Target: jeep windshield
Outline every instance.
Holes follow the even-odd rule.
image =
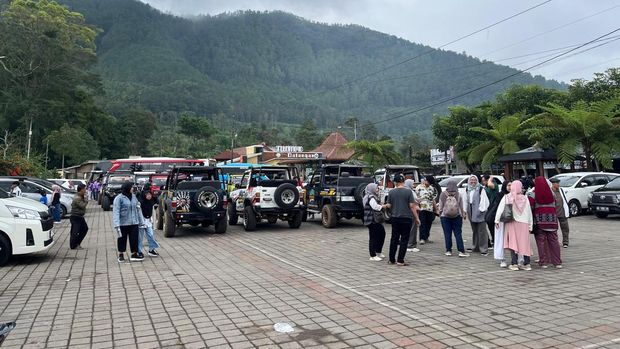
[[[116,185],[121,184],[127,181],[133,182],[133,180],[132,176],[126,175],[124,176],[110,176],[108,180],[108,184]]]
[[[165,185],[167,178],[165,177],[155,177],[151,178],[151,181],[154,186],[160,186]]]

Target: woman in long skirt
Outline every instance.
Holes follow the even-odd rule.
[[[543,268],[547,268],[549,263],[558,268],[562,268],[561,253],[560,244],[558,240],[557,231],[559,226],[555,206],[555,199],[550,187],[549,182],[543,177],[540,176],[535,178],[535,187],[534,191],[535,195],[533,202],[534,219],[536,223],[535,237],[539,256],[539,265]]]
[[[533,228],[533,217],[529,201],[526,196],[522,194],[522,183],[519,181],[512,182],[510,193],[502,198],[498,207],[495,219],[496,229],[499,228],[500,219],[507,205],[510,205],[512,209],[512,220],[504,223],[504,248],[510,249],[511,253],[511,262],[509,269],[514,271],[520,269],[531,270],[530,259],[532,252],[531,246],[529,240],[529,234]],[[518,265],[518,254],[524,255],[524,260],[523,265]]]
[[[494,233],[494,240],[495,242],[493,248],[494,255],[494,259],[500,261],[500,268],[506,268],[507,264],[505,260],[504,251],[504,223],[500,221],[499,226],[495,226]],[[511,181],[506,181],[502,187],[501,191],[497,195],[489,210],[489,213],[492,218],[490,218],[494,221],[500,203],[504,196],[508,195],[510,191],[511,185]]]

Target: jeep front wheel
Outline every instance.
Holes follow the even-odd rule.
[[[326,204],[323,208],[321,212],[322,218],[322,223],[325,228],[332,228],[336,227],[338,221],[338,217],[335,208],[330,204]]]
[[[228,224],[231,225],[236,225],[238,222],[238,215],[236,211],[236,206],[234,202],[232,202],[228,204]]]
[[[255,214],[251,206],[246,206],[244,210],[244,229],[247,231],[254,231],[256,228],[257,223]]]
[[[167,237],[174,237],[176,232],[176,227],[171,214],[166,212],[164,212],[164,220],[163,224],[164,236]]]
[[[102,200],[102,207],[104,211],[110,211],[111,207],[111,205],[110,198],[106,195],[105,195]]]

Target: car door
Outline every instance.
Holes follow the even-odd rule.
[[[573,197],[578,200],[582,209],[588,209],[588,194],[590,193],[600,186],[595,186],[595,175],[586,175],[577,183],[572,191]]]
[[[322,171],[315,171],[312,175],[306,190],[307,204],[308,208],[315,210],[318,210],[318,206],[320,191],[320,187],[321,181]]]

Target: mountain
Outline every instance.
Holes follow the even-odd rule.
[[[84,15],[89,23],[101,29],[97,40],[98,60],[96,70],[102,77],[106,93],[104,104],[112,113],[119,112],[128,105],[141,105],[157,113],[189,111],[212,118],[233,118],[238,121],[273,124],[278,123],[300,123],[307,118],[313,118],[320,128],[332,128],[353,115],[361,120],[378,120],[383,115],[425,106],[513,73],[514,69],[449,51],[435,50],[412,61],[366,79],[362,82],[334,88],[342,83],[427,51],[432,48],[355,25],[328,25],[309,21],[288,13],[248,11],[188,19],[166,14],[136,0],[61,0],[63,4]],[[564,88],[561,84],[541,77],[522,74],[511,79],[456,100],[453,104],[474,105],[494,97],[512,84],[536,84],[552,88]],[[403,119],[396,124],[383,125],[382,131],[398,136],[413,131],[424,131],[430,129],[432,114],[445,112],[446,104]]]

